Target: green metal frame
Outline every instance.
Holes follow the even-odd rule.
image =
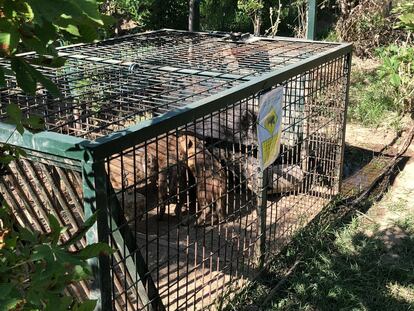
[[[315,0],[308,0],[307,9],[307,39],[311,40],[315,40],[316,29],[317,1]]]
[[[83,162],[82,180],[83,186],[83,195],[85,219],[87,219],[97,212],[97,221],[86,235],[87,244],[91,244],[99,242],[103,242],[108,243],[109,234],[108,223],[108,210],[106,184],[107,186],[105,168],[103,162],[98,163],[91,161]],[[110,263],[108,255],[101,255],[97,258],[90,259],[89,262],[95,277],[91,287],[91,299],[97,299],[97,310],[111,310],[112,302],[110,268]]]
[[[94,159],[95,162],[132,146],[143,142],[148,139],[185,124],[190,120],[194,120],[207,114],[225,107],[230,103],[234,103],[252,94],[281,83],[301,73],[338,57],[352,52],[352,44],[338,44],[333,48],[299,62],[260,76],[251,80],[190,104],[182,108],[171,111],[153,119],[144,121],[120,131],[115,132],[104,137],[91,141],[71,136],[47,131],[34,134],[26,131],[21,135],[15,131],[15,127],[3,123],[0,127],[0,142],[7,142],[16,146],[74,160],[87,161]],[[267,38],[263,40],[280,40]]]
[[[108,194],[113,193],[113,189],[107,189],[108,185],[104,162],[105,158],[156,136],[177,128],[210,113],[218,110],[260,91],[281,83],[299,74],[343,55],[350,55],[352,51],[352,44],[335,44],[332,48],[302,61],[260,76],[179,109],[167,113],[159,117],[139,123],[128,128],[91,141],[67,135],[46,131],[38,133],[33,133],[26,131],[21,135],[15,130],[15,126],[0,122],[0,143],[6,143],[23,148],[34,153],[40,152],[43,157],[59,162],[62,166],[69,165],[77,167],[83,174],[84,210],[86,218],[98,210],[98,220],[94,227],[87,234],[88,244],[100,241],[108,242],[110,222],[116,227],[125,222],[119,207],[119,203],[109,199]],[[145,289],[140,286],[145,283],[151,307],[156,310],[164,310],[156,288],[146,268],[144,260],[136,246],[131,232],[124,226],[117,232],[113,233],[116,242],[127,246],[127,251],[133,255],[127,263],[130,274],[138,273],[142,284],[136,284],[144,294]],[[102,310],[111,310],[111,288],[110,265],[108,256],[102,256],[91,261],[96,277],[93,294],[99,301],[98,307]],[[266,218],[263,207],[266,206],[266,191],[262,191],[262,198],[258,203],[258,211],[263,222]],[[286,40],[304,42],[310,42],[303,39],[277,38],[260,38],[260,40]],[[265,251],[265,231],[260,239],[260,251],[262,256]],[[209,33],[218,36],[224,36],[219,33]],[[260,257],[260,261],[264,263],[264,258]],[[167,32],[172,30],[160,30]]]

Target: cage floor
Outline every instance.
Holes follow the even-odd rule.
[[[232,288],[237,288],[256,275],[255,244],[257,240],[256,232],[257,213],[248,199],[239,197],[234,200],[236,209],[241,207],[241,213],[231,218],[224,224],[203,227],[187,226],[177,226],[177,220],[174,214],[174,205],[170,206],[164,220],[159,221],[155,212],[149,214],[143,226],[138,226],[136,232],[137,242],[145,259],[164,305],[169,310],[199,310],[208,307],[215,310],[217,299]],[[277,253],[291,238],[296,231],[308,223],[325,206],[329,203],[329,198],[323,194],[327,189],[319,189],[318,195],[290,195],[282,197],[268,199],[267,214],[267,240],[273,242],[268,246],[271,253]]]

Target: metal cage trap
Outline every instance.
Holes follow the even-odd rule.
[[[341,183],[346,112],[351,58],[351,45],[280,38],[243,37],[239,38],[219,33],[192,33],[170,30],[162,30],[117,38],[91,44],[76,45],[60,48],[58,53],[67,60],[60,69],[38,68],[57,84],[62,94],[61,98],[54,98],[40,86],[33,97],[25,94],[17,87],[13,77],[7,77],[7,87],[1,90],[1,140],[26,149],[27,156],[14,161],[9,166],[10,173],[0,178],[1,195],[14,210],[20,223],[35,230],[48,231],[47,215],[52,212],[68,229],[63,238],[68,239],[80,228],[83,220],[98,209],[98,221],[77,248],[96,241],[108,242],[116,251],[113,255],[100,257],[94,261],[95,279],[66,289],[75,297],[97,297],[102,310],[187,310],[211,308],[255,276],[266,263],[338,193]],[[278,86],[284,87],[281,151],[279,158],[263,172],[258,171],[256,123],[260,94]],[[17,103],[25,115],[38,115],[44,118],[47,131],[19,135],[6,120],[6,108],[9,103]],[[2,66],[9,66],[6,60],[1,60]]]

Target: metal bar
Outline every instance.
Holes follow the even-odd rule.
[[[265,262],[266,250],[266,229],[267,207],[267,196],[268,174],[267,169],[259,173],[258,181],[258,185],[257,210],[257,231],[256,252],[256,256],[259,270],[263,268]]]
[[[154,282],[148,270],[147,265],[138,247],[136,240],[120,207],[115,192],[109,183],[109,190],[110,204],[112,228],[116,228],[111,233],[118,246],[119,251],[122,253],[124,260],[126,260],[126,267],[129,274],[133,281],[138,287],[139,298],[147,308],[148,311],[157,310],[165,310]],[[137,274],[139,275],[140,279],[136,279]]]
[[[57,197],[58,202],[64,211],[69,221],[75,230],[78,230],[81,225],[77,221],[74,214],[73,214],[66,197],[61,188],[60,185],[56,185],[57,181],[57,180],[53,175],[54,172],[49,172],[49,171],[51,167],[49,167],[42,163],[39,163],[39,165],[42,170],[42,172],[51,188],[52,193]]]
[[[307,9],[307,38],[310,40],[315,40],[316,26],[317,5],[316,0],[308,0]]]
[[[284,68],[261,76],[252,80],[226,90],[178,109],[166,113],[158,117],[141,122],[124,130],[107,135],[90,143],[90,147],[98,158],[102,158],[121,151],[131,146],[145,141],[150,138],[185,124],[190,120],[194,120],[213,111],[219,110],[252,94],[271,87],[312,68],[340,56],[351,52],[352,48],[352,44],[343,44],[339,46],[322,53],[309,58],[299,63],[290,65]]]
[[[27,154],[26,158],[31,160],[35,162],[40,162],[45,164],[52,165],[63,168],[68,170],[73,171],[81,172],[81,161],[64,158],[52,155],[53,154],[47,154],[31,150],[25,149],[26,154]]]
[[[85,162],[83,165],[82,177],[84,198],[84,207],[85,219],[87,219],[97,212],[97,221],[87,233],[86,238],[88,245],[99,242],[109,243],[108,217],[107,210],[106,184],[107,186],[105,168],[103,163],[97,163]],[[111,290],[110,263],[108,255],[101,254],[98,258],[93,258],[89,260],[93,273],[95,277],[91,285],[90,297],[98,300],[96,310],[112,311]]]
[[[31,150],[54,155],[75,160],[84,160],[86,155],[84,145],[88,145],[88,141],[80,138],[53,132],[44,131],[37,133],[32,133],[26,130],[22,135],[16,131],[15,126],[10,124],[0,123],[0,142],[20,147]]]
[[[162,29],[158,30],[154,30],[142,32],[139,33],[126,35],[112,38],[109,38],[98,42],[104,43],[112,41],[121,40],[132,37],[136,37],[146,35],[153,33],[161,33],[167,31],[166,29]],[[58,51],[76,47],[93,46],[97,44],[95,43],[75,43],[77,44],[73,44],[59,47],[56,48]],[[37,53],[33,51],[29,51],[31,52],[26,52],[17,54],[16,56],[21,56],[19,57],[25,56],[34,55]],[[0,60],[2,59],[1,57]]]
[[[344,70],[347,70],[346,85],[346,89],[344,107],[343,117],[342,124],[342,140],[340,164],[339,172],[338,185],[338,193],[341,193],[343,178],[344,155],[345,149],[346,124],[346,122],[349,100],[350,77],[351,73],[352,57],[352,51],[347,55],[347,59],[345,63],[346,68],[345,66]]]
[[[279,36],[271,37],[259,37],[252,35],[251,34],[249,38],[253,41],[255,40],[264,41],[278,41],[295,42],[299,42],[317,44],[341,45],[344,43],[326,41],[320,42],[322,41],[315,41],[311,39],[302,38],[286,37]],[[222,38],[223,37],[228,37],[229,34],[216,31],[209,31],[203,32],[204,31],[200,31],[196,32],[191,32],[195,34],[213,36]],[[169,32],[184,33],[182,34],[188,33],[188,31],[175,29],[163,28],[162,30]],[[238,43],[238,41],[229,41],[229,43]]]
[[[77,187],[72,184],[68,178],[67,172],[63,169],[57,166],[55,168],[59,176],[66,188],[73,203],[78,210],[81,211],[82,209],[77,191],[76,192]]]

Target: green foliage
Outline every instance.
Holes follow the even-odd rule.
[[[64,0],[54,1],[18,0],[14,1],[2,0],[0,4],[2,13],[0,17],[0,56],[11,59],[11,69],[8,74],[14,73],[18,84],[26,93],[34,94],[38,83],[42,84],[53,96],[59,96],[59,91],[52,81],[42,75],[33,65],[40,65],[48,67],[58,67],[63,65],[64,60],[58,56],[56,48],[59,42],[90,42],[98,39],[98,30],[111,20],[99,13],[97,0]],[[37,53],[35,57],[29,59],[16,56],[18,52],[33,51]],[[1,74],[0,84],[5,85],[4,75],[5,68],[0,68]]]
[[[336,30],[341,40],[354,43],[354,51],[356,55],[363,57],[375,57],[375,49],[386,46],[394,43],[400,44],[409,38],[409,34],[403,29],[396,29],[396,25],[398,21],[398,14],[394,13],[391,9],[394,2],[386,1],[367,0],[355,1],[341,0],[342,15],[340,17],[336,26]]]
[[[401,46],[392,45],[390,46],[379,50],[378,53],[382,63],[378,71],[379,77],[381,79],[387,84],[391,85],[393,89],[394,104],[399,112],[412,112],[414,108],[414,47],[412,47],[407,45]]]
[[[86,310],[93,310],[97,301],[90,300],[80,303],[70,296],[63,294],[63,290],[70,284],[91,278],[91,272],[86,262],[87,259],[95,257],[101,254],[108,254],[112,252],[108,245],[99,243],[91,245],[79,251],[74,252],[69,250],[85,233],[96,220],[95,216],[86,222],[83,228],[69,241],[63,244],[58,243],[62,235],[67,229],[60,226],[59,221],[50,213],[49,218],[50,233],[46,234],[31,231],[18,225],[12,214],[11,210],[3,205],[0,209],[0,310]]]
[[[397,3],[397,6],[393,9],[393,13],[397,14],[398,22],[396,23],[396,27],[399,28],[403,29],[409,32],[413,32],[414,30],[414,2],[410,1],[404,1]]]
[[[60,96],[60,92],[56,85],[48,78],[43,75],[34,65],[57,68],[64,64],[64,59],[58,56],[56,48],[60,42],[78,42],[93,41],[98,38],[98,32],[99,28],[110,22],[110,18],[99,13],[97,0],[62,0],[56,1],[18,0],[14,1],[6,0],[0,0],[0,56],[10,60],[10,67],[0,66],[0,87],[6,86],[6,76],[14,76],[19,87],[26,93],[34,95],[39,83],[48,90],[51,95],[55,97]],[[7,105],[8,122],[16,125],[16,131],[22,134],[25,128],[34,131],[41,130],[45,127],[41,117],[22,113],[19,107],[13,103]],[[0,147],[0,172],[4,173],[5,168],[12,159],[23,154],[23,150],[10,146],[6,143]],[[17,53],[31,51],[37,52],[32,57],[26,59]]]
[[[188,20],[189,4],[187,0],[150,0],[145,4],[145,9],[148,10],[149,14],[145,15],[142,21],[146,29],[172,28],[186,30],[188,29]]]
[[[250,17],[252,17],[256,15],[264,6],[262,1],[260,0],[238,0],[238,9],[245,14]]]
[[[392,111],[395,110],[392,94],[394,90],[388,85],[384,85],[379,78],[375,70],[370,72],[353,70],[351,77],[350,100],[348,111],[348,117],[350,120],[358,122],[366,126],[379,126],[387,122],[392,117],[396,114]]]
[[[400,46],[392,45],[385,48],[377,49],[377,55],[379,63],[379,67],[370,71],[363,71],[353,70],[351,77],[350,98],[349,112],[348,117],[353,120],[368,126],[374,126],[385,125],[394,128],[399,128],[399,121],[405,113],[412,113],[414,108],[414,47],[406,45]]]
[[[234,31],[238,31],[247,32],[250,27],[250,23],[251,23],[249,18],[240,14],[237,9],[237,0],[205,0],[200,3],[200,16],[201,28],[204,30]]]
[[[362,124],[368,126],[379,126],[390,121],[393,116],[395,116],[393,112],[392,113],[393,103],[392,98],[389,96],[381,93],[381,84],[376,83],[358,91],[362,93],[359,98],[357,103],[351,103],[349,110],[349,118]]]
[[[44,129],[44,121],[41,117],[33,115],[29,115],[28,117],[24,117],[22,112],[18,105],[12,103],[7,105],[6,112],[8,117],[7,121],[16,126],[14,130],[21,134],[27,129],[31,131],[38,131]],[[26,154],[24,150],[16,146],[9,145],[7,140],[5,143],[0,145],[0,175],[6,174],[8,166],[12,160],[17,159],[21,156],[25,156]],[[13,132],[11,135],[15,134]],[[12,137],[10,135],[9,139]]]
[[[101,10],[108,14],[112,16],[116,16],[120,18],[121,21],[123,19],[128,20],[132,20],[137,23],[138,26],[143,27],[146,21],[151,14],[150,9],[152,4],[155,0],[111,0],[109,1],[105,1],[105,4],[101,6]]]

